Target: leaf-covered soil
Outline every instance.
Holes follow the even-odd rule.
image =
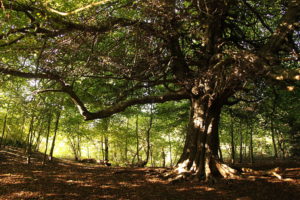
[[[42,166],[42,156],[35,153],[32,164],[27,165],[21,149],[7,147],[4,149],[0,150],[0,199],[25,199],[29,200],[38,199],[64,199],[68,200],[75,199],[85,200],[100,199],[107,199],[158,200],[164,199],[175,200],[190,200],[194,199],[217,200],[219,199],[238,200],[296,200],[300,199],[300,165],[296,162],[286,162],[276,163],[276,165],[281,165],[286,168],[285,179],[281,180],[273,176],[262,176],[258,175],[236,180],[221,180],[212,185],[199,182],[182,182],[174,184],[170,184],[168,180],[161,178],[161,173],[167,169],[159,168],[134,168],[112,167],[101,166],[94,164],[86,164],[63,160],[56,159],[53,163]],[[258,168],[271,167],[275,164],[268,163],[268,167],[261,164],[256,166]]]

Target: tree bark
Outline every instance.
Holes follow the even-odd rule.
[[[285,139],[283,133],[277,130],[278,147],[279,147],[281,154],[281,158],[284,159],[285,159],[285,151],[286,153],[285,148]]]
[[[170,167],[174,166],[173,165],[173,162],[172,155],[173,157],[172,152],[172,145],[170,133],[168,133],[168,137],[169,147],[170,163]]]
[[[126,152],[124,152],[125,156],[125,162],[128,163],[128,137],[126,136],[125,141],[125,147],[124,151]],[[129,117],[127,120],[126,134],[127,135],[129,131]]]
[[[239,157],[239,163],[242,163],[243,159],[243,140],[242,125],[240,121],[239,132],[240,138],[240,142]]]
[[[164,148],[162,148],[162,154],[161,152],[162,162],[162,167],[165,167],[166,165],[166,156]]]
[[[51,127],[52,116],[50,114],[48,117],[47,135],[46,136],[46,144],[43,160],[43,165],[47,164],[46,163],[47,156],[48,146],[50,131]]]
[[[146,155],[145,166],[148,163],[150,154],[151,147],[150,140],[150,135],[152,127],[153,121],[153,104],[151,104],[150,107],[150,113],[149,126],[146,133],[146,138],[147,146]]]
[[[109,128],[110,119],[108,118],[104,119],[103,118],[104,126],[104,132],[105,130],[104,139],[104,160],[107,161],[109,160],[109,140],[108,136]]]
[[[126,136],[125,140],[125,144],[124,155],[125,162],[128,163],[128,139]]]
[[[271,119],[271,133],[273,147],[275,160],[276,159],[278,158],[278,153],[276,144],[275,135],[275,131],[273,119],[271,117],[270,121]]]
[[[109,144],[108,137],[109,136],[105,135],[104,140],[105,149],[103,150],[105,150],[104,159],[106,161],[110,160],[109,159]]]
[[[54,134],[52,142],[50,151],[49,156],[49,161],[53,161],[53,155],[56,139],[57,133],[59,124],[60,116],[61,116],[61,112],[59,112],[58,111],[56,120],[55,125]]]
[[[253,163],[254,163],[253,147],[253,135],[254,129],[253,125],[251,125],[250,132],[250,141],[249,150],[250,162]]]
[[[150,153],[150,159],[151,167],[155,167],[155,163],[153,157],[153,149],[151,146]]]
[[[34,114],[32,114],[32,115],[29,127],[28,136],[27,146],[25,152],[27,152],[27,164],[30,164],[31,163],[32,145],[33,132],[34,120]]]
[[[140,162],[139,149],[139,137],[138,130],[139,132],[138,127],[138,116],[137,114],[136,121],[136,150],[137,162]]]
[[[235,163],[235,151],[234,136],[234,125],[233,116],[231,116],[230,132],[231,140],[231,162],[232,164]]]
[[[104,135],[102,135],[101,138],[101,147],[102,159],[105,160],[105,152],[104,139]]]
[[[41,141],[41,137],[43,130],[42,132],[43,128],[43,121],[42,119],[39,126],[41,127],[39,127],[38,134],[35,145],[35,151],[38,152]]]
[[[219,142],[218,128],[219,124],[221,111],[222,107],[222,99],[216,99],[213,101],[207,98],[192,98],[191,103],[190,117],[188,130],[185,143],[184,150],[179,160],[178,165],[176,171],[179,173],[184,173],[188,172],[195,175],[195,180],[204,179],[207,181],[213,181],[216,177],[220,175],[224,177],[235,177],[236,171],[221,162],[218,156]]]
[[[78,160],[81,159],[81,137],[78,133],[77,138],[77,149],[76,147],[77,153],[77,158]]]
[[[1,149],[4,140],[5,130],[6,130],[7,116],[7,112],[4,118],[3,126],[2,130],[2,134],[0,142],[0,147]]]
[[[223,156],[221,147],[219,147],[219,158],[222,163],[223,161]]]
[[[80,140],[79,137],[81,136],[68,136],[68,139],[70,143],[70,145],[74,155],[74,159],[75,161],[79,161],[80,157],[80,151],[79,147],[80,149],[80,143],[79,145]]]

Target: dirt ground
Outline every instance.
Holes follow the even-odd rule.
[[[283,181],[273,176],[255,176],[244,178],[237,180],[221,180],[212,185],[199,182],[184,182],[172,184],[167,180],[161,179],[159,173],[165,169],[159,168],[133,168],[111,167],[100,166],[95,164],[85,164],[64,160],[58,160],[43,167],[41,163],[41,156],[37,154],[30,165],[26,165],[26,159],[23,155],[21,149],[7,147],[4,149],[0,150],[0,199],[4,200],[8,199],[37,200],[51,199],[56,200],[60,199],[69,200],[75,199],[86,200],[100,199],[141,200],[191,200],[195,199],[212,200],[224,199],[233,200],[300,200],[300,167],[299,163],[293,162],[282,162],[278,164],[284,167],[288,167]],[[263,168],[263,165],[255,167]]]

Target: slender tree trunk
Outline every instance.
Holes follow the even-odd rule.
[[[128,163],[128,137],[126,136],[125,141],[125,153],[124,151],[125,155],[125,162]],[[127,135],[129,131],[129,119],[127,119],[127,121],[126,134]]]
[[[103,118],[104,127],[103,125],[104,131],[105,132],[102,141],[103,139],[103,144],[102,148],[104,155],[103,153],[104,160],[108,161],[109,159],[109,137],[108,139],[109,131],[110,120],[109,118],[105,118],[104,120]]]
[[[128,160],[128,139],[126,136],[125,141],[125,146],[124,153],[125,161],[127,164]]]
[[[170,163],[170,167],[174,166],[173,165],[173,162],[172,155],[173,157],[172,152],[172,146],[171,137],[170,133],[168,133],[168,137],[169,147]]]
[[[162,148],[162,154],[161,152],[162,162],[162,167],[166,167],[166,156],[164,148]]]
[[[51,146],[49,156],[49,161],[53,161],[53,155],[56,139],[57,133],[59,125],[60,115],[61,117],[61,112],[58,112],[56,118],[54,133],[54,136],[53,137]]]
[[[21,137],[20,135],[21,140],[23,140],[23,136],[25,127],[26,117],[24,112],[23,116],[22,125],[20,128],[20,129]]]
[[[7,147],[5,146],[9,144],[7,144],[8,139],[7,141],[8,135],[9,134],[6,134],[3,142],[3,149]]]
[[[282,159],[285,159],[285,139],[283,133],[282,133],[277,130],[278,142],[277,141],[280,151],[281,151],[281,155]]]
[[[249,152],[250,156],[249,154],[250,158],[250,162],[253,163],[254,163],[253,147],[253,135],[254,129],[253,125],[251,125],[250,132],[250,139]]]
[[[273,119],[271,117],[270,121],[271,119],[271,133],[273,147],[275,160],[276,159],[278,158],[278,154],[275,138],[275,131]]]
[[[79,160],[79,157],[77,148],[77,144],[75,136],[68,136],[68,140],[69,140],[72,151],[74,155],[74,160],[77,161]]]
[[[81,158],[81,138],[79,134],[77,136],[77,146],[76,151],[77,149],[77,155],[79,161]]]
[[[33,122],[33,126],[30,139],[31,151],[36,149],[36,143],[34,143],[34,139],[36,141],[38,140],[34,138],[36,138],[36,134],[39,130],[40,126],[41,127],[43,119],[43,117],[39,117],[41,118],[36,118],[37,120],[36,125],[35,127]]]
[[[28,149],[28,147],[30,139],[30,132],[28,132],[27,136],[26,136],[24,150],[24,154],[27,153]],[[30,125],[31,127],[31,124]]]
[[[25,151],[27,152],[27,164],[30,164],[31,163],[32,149],[32,145],[33,131],[34,119],[34,115],[32,114],[31,120],[30,122],[28,136],[27,147]]]
[[[235,163],[235,151],[234,136],[234,125],[233,116],[231,116],[230,132],[231,140],[231,162],[232,164]]]
[[[107,134],[104,138],[105,150],[105,156],[104,156],[106,161],[110,160],[109,159],[109,143]]]
[[[35,151],[38,152],[41,140],[41,138],[43,127],[43,122],[41,122],[40,127],[38,131],[38,134],[35,145]]]
[[[272,112],[270,116],[271,128],[270,126],[271,130],[271,134],[273,146],[275,160],[276,159],[278,158],[278,152],[275,139],[275,133],[276,135],[274,124],[274,120],[276,109],[276,105],[278,98],[278,94],[277,94],[275,89],[273,86],[274,100],[273,98]]]
[[[240,121],[239,132],[240,138],[240,142],[239,157],[239,163],[242,163],[243,161],[243,140],[242,125]]]
[[[150,113],[149,126],[146,133],[146,138],[147,146],[146,155],[145,166],[148,163],[150,154],[151,147],[150,140],[150,134],[153,122],[153,104],[151,104],[150,107]]]
[[[139,132],[138,122],[139,124],[138,120],[138,116],[137,114],[136,121],[136,150],[137,162],[140,162],[139,147],[139,137],[138,130]]]
[[[4,137],[6,128],[7,118],[7,114],[6,112],[4,119],[3,125],[1,138],[0,143],[0,149],[2,146],[4,141]]]
[[[102,135],[101,140],[101,148],[102,156],[102,160],[105,160],[105,148],[104,139],[104,135]]]
[[[47,164],[46,163],[47,156],[48,146],[50,131],[51,127],[52,116],[50,114],[48,117],[47,135],[46,136],[46,145],[44,153],[43,161],[43,165]]]
[[[151,147],[150,152],[150,158],[151,166],[154,167],[155,167],[155,165],[153,157],[153,147]]]

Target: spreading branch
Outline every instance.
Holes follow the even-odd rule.
[[[90,112],[82,101],[79,97],[74,91],[72,87],[61,80],[59,76],[48,73],[35,73],[23,72],[16,70],[0,67],[0,73],[7,74],[19,77],[25,78],[29,78],[48,79],[57,81],[61,85],[62,89],[52,89],[40,91],[40,93],[47,92],[62,92],[68,94],[74,103],[77,107],[80,113],[86,120],[90,120],[108,117],[112,115],[123,111],[127,108],[131,106],[152,103],[163,103],[169,101],[188,99],[189,97],[188,93],[184,90],[180,91],[176,93],[169,93],[159,96],[147,96],[139,98],[132,99],[117,103],[109,107],[104,109],[97,112]]]
[[[52,8],[47,4],[45,4],[45,7],[49,12],[57,14],[63,16],[67,16],[79,13],[80,12],[91,8],[94,7],[106,4],[107,3],[112,2],[112,0],[100,0],[102,1],[92,3],[82,7],[69,12],[63,12],[56,10]]]
[[[38,79],[48,79],[53,80],[60,81],[60,77],[57,75],[50,73],[39,73],[23,72],[18,70],[12,69],[7,68],[0,65],[0,73],[10,75],[19,77],[24,78],[33,79],[37,78]]]
[[[130,106],[147,104],[152,103],[163,103],[169,101],[177,101],[190,98],[189,94],[184,90],[176,93],[169,93],[159,96],[147,96],[139,98],[133,99],[118,103],[112,106],[100,111],[93,113],[89,113],[85,115],[85,119],[87,120],[91,120],[95,119],[108,117],[116,113],[122,112],[123,111]]]

